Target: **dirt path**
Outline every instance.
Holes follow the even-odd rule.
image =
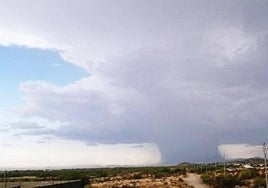
[[[184,178],[184,181],[189,185],[194,187],[195,188],[209,188],[209,186],[202,183],[202,181],[199,175],[191,173],[188,173],[186,178]]]

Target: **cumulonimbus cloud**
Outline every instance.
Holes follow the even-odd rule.
[[[254,142],[240,135],[241,130],[267,130],[268,115],[267,104],[268,95],[266,74],[268,57],[266,52],[268,48],[267,35],[267,14],[263,7],[267,7],[267,3],[256,2],[253,7],[251,1],[225,3],[219,2],[209,3],[148,1],[140,4],[135,2],[127,1],[119,5],[93,1],[68,2],[64,8],[58,1],[53,7],[42,1],[29,1],[32,8],[28,11],[29,6],[19,3],[14,14],[1,12],[0,17],[8,17],[11,23],[6,26],[0,25],[6,32],[12,32],[6,37],[0,37],[0,44],[5,45],[14,44],[37,48],[58,50],[63,59],[84,69],[91,75],[73,83],[62,87],[43,81],[28,81],[20,85],[20,90],[25,93],[25,103],[17,110],[21,115],[29,117],[38,116],[54,121],[64,122],[62,127],[52,133],[64,137],[83,140],[90,143],[128,143],[153,142],[159,145],[166,162],[174,162],[180,160],[210,160],[217,151],[217,144],[224,142]],[[17,31],[29,34],[30,43],[21,35],[16,35]],[[248,11],[253,11],[253,16],[249,17]],[[11,9],[12,2],[5,5]],[[18,22],[22,25],[11,24]],[[194,151],[199,153],[193,156]],[[151,14],[147,13],[150,8]],[[35,18],[30,16],[36,14]]]

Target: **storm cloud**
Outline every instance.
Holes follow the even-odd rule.
[[[24,94],[24,104],[16,110],[22,117],[42,117],[51,121],[62,122],[62,126],[54,129],[50,134],[61,137],[83,141],[90,144],[139,143],[155,143],[160,149],[163,163],[175,163],[179,161],[214,161],[218,154],[218,146],[224,144],[258,144],[268,139],[264,133],[268,131],[268,73],[268,3],[264,1],[152,1],[28,1],[27,2],[13,1],[2,3],[0,10],[0,45],[14,45],[55,50],[59,52],[64,60],[87,70],[88,76],[64,86],[60,86],[43,81],[28,81],[20,84],[19,88]]]

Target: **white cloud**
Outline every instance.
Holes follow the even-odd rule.
[[[37,123],[33,122],[14,122],[10,124],[13,129],[36,129],[45,128],[43,127],[38,125]]]
[[[50,134],[67,138],[81,140],[91,143],[129,143],[152,142],[158,144],[166,162],[198,158],[207,159],[217,150],[217,143],[229,137],[220,133],[226,131],[255,130],[263,132],[268,121],[267,100],[267,50],[267,19],[267,3],[255,2],[254,7],[250,1],[224,3],[220,1],[216,2],[172,1],[119,1],[115,3],[108,1],[38,1],[27,0],[28,3],[17,1],[1,2],[0,15],[0,45],[18,45],[36,48],[58,50],[64,60],[81,67],[90,72],[90,76],[66,85],[62,87],[41,81],[30,81],[20,84],[20,90],[25,93],[24,103],[17,111],[21,116],[30,118],[37,116],[53,121],[65,123]],[[232,139],[254,142],[236,134]],[[200,151],[198,157],[190,154],[194,151]],[[201,148],[203,142],[210,146]],[[252,15],[247,12],[252,11]]]
[[[250,158],[259,157],[263,157],[263,147],[261,146],[255,146],[247,144],[224,144],[218,146],[218,150],[222,157],[226,159],[233,159]]]
[[[33,35],[32,33],[30,34],[25,33],[17,31],[15,31],[11,29],[4,29],[2,28],[0,32],[0,44],[4,46],[16,45],[29,47],[31,48],[50,49],[56,49],[56,46],[55,46],[47,41],[43,39]]]
[[[156,144],[152,143],[141,143],[142,148],[133,148],[134,144],[123,144],[99,145],[91,146],[87,145],[83,142],[60,139],[55,137],[51,138],[50,137],[47,143],[47,138],[40,138],[32,137],[28,138],[20,137],[20,142],[16,141],[0,140],[1,147],[0,152],[1,161],[0,162],[1,168],[22,168],[26,169],[33,168],[45,168],[52,167],[50,168],[75,167],[91,167],[99,165],[101,166],[114,165],[151,165],[158,164],[161,160],[161,155]]]
[[[177,133],[181,140],[196,134],[204,134],[208,131],[220,132],[225,130],[250,129],[253,123],[256,127],[263,127],[262,123],[267,121],[266,101],[268,94],[266,89],[255,88],[255,84],[260,84],[261,88],[265,87],[266,83],[259,80],[255,75],[245,74],[239,70],[252,70],[253,64],[252,60],[257,52],[255,48],[251,48],[234,58],[230,58],[229,53],[203,53],[203,50],[210,46],[205,39],[188,45],[186,41],[172,48],[167,48],[163,50],[139,50],[122,57],[115,57],[108,61],[100,63],[97,69],[90,76],[68,85],[62,87],[39,81],[31,81],[20,84],[20,88],[25,94],[25,104],[18,111],[27,117],[39,116],[54,121],[63,122],[71,126],[62,126],[55,135],[68,138],[82,140],[92,143],[138,142],[136,141],[149,142],[153,141],[161,145],[162,152],[166,146],[173,148],[170,152],[176,152],[173,161],[183,156],[184,151],[178,152],[179,148],[185,148],[184,144],[167,139],[164,135],[170,135]],[[201,46],[194,55],[190,50],[193,45]],[[202,137],[193,138],[192,143],[202,142]],[[213,38],[215,46],[221,48],[222,44],[226,48],[225,43],[217,43]],[[186,127],[193,130],[185,134],[181,131]],[[265,63],[260,63],[260,66],[265,67]],[[246,54],[248,60],[242,59]],[[223,139],[221,135],[217,140]],[[258,76],[265,73],[259,72]],[[179,54],[182,49],[183,55]],[[261,46],[257,43],[257,47]]]

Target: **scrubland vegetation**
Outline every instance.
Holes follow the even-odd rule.
[[[31,170],[21,171],[17,170],[13,171],[9,171],[7,174],[7,178],[9,182],[14,182],[18,181],[29,182],[54,181],[59,181],[81,179],[82,186],[93,187],[133,187],[133,185],[140,187],[150,187],[146,185],[152,184],[152,187],[169,187],[172,185],[175,187],[187,187],[187,185],[183,185],[183,181],[181,176],[186,174],[186,169],[184,168],[173,166],[175,167],[129,167],[107,168],[81,169],[52,170]],[[3,177],[1,180],[0,181],[3,181]],[[138,185],[145,184],[142,186]]]
[[[234,187],[239,188],[237,187],[254,188],[260,188],[265,187],[265,171],[264,166],[261,159],[257,159],[259,160],[252,162],[252,161],[232,162],[226,164],[224,169],[224,163],[218,164],[212,168],[212,164],[207,165],[210,167],[206,167],[206,170],[200,170],[201,168],[192,169],[191,171],[194,172],[199,173],[203,182],[215,188],[230,188]]]
[[[16,170],[7,172],[7,182],[36,182],[38,185],[38,182],[61,181],[65,181],[81,179],[82,186],[87,188],[94,187],[96,188],[109,187],[117,188],[122,187],[167,187],[176,187],[187,188],[191,187],[185,180],[188,173],[197,174],[197,177],[200,177],[203,182],[211,187],[218,188],[230,188],[234,187],[237,188],[241,187],[248,188],[258,188],[265,187],[265,175],[263,163],[263,160],[259,159],[254,161],[250,160],[229,162],[225,164],[223,163],[197,164],[185,163],[175,166],[153,167],[125,167],[103,168],[81,169],[48,170],[22,170],[24,171]],[[4,182],[3,178],[0,178],[0,182]]]

